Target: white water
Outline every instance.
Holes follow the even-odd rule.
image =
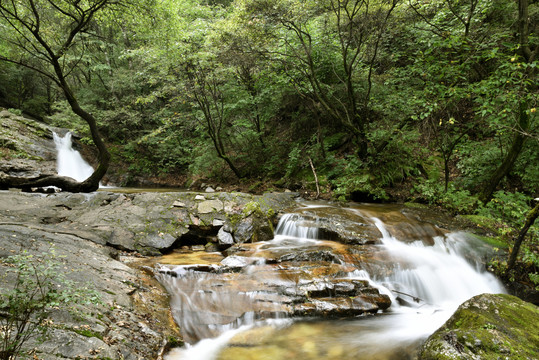
[[[310,339],[315,342],[330,344],[335,341],[344,344],[350,353],[356,354],[357,358],[372,359],[383,353],[389,358],[406,348],[414,347],[441,326],[453,313],[462,302],[480,293],[501,293],[505,292],[500,282],[492,275],[483,271],[478,264],[469,263],[463,257],[475,251],[464,234],[452,233],[444,237],[435,237],[433,246],[426,246],[420,241],[409,243],[402,242],[390,235],[382,221],[374,217],[373,222],[382,234],[382,246],[388,255],[387,266],[392,269],[391,275],[381,278],[374,278],[364,270],[356,270],[349,275],[354,278],[367,280],[383,293],[391,296],[392,302],[389,314],[355,321],[330,321],[322,322],[326,328],[322,337]],[[304,244],[314,244],[318,242],[316,232],[310,219],[308,225],[303,218],[297,214],[290,214],[282,217],[281,221],[277,228],[275,239],[265,243],[262,247],[280,248],[285,246],[300,247]],[[250,325],[230,330],[213,339],[206,339],[186,349],[179,349],[172,352],[164,359],[168,360],[200,360],[215,359],[228,341],[238,333],[249,329],[255,326],[254,320]],[[290,347],[299,346],[291,340]]]
[[[466,247],[465,239],[458,233],[451,233],[446,238],[434,237],[434,246],[426,246],[420,241],[408,244],[399,241],[391,236],[386,230],[382,222],[378,219],[374,219],[376,225],[383,235],[382,241],[385,247],[397,258],[404,259],[405,263],[397,263],[396,268],[392,276],[385,278],[382,282],[392,289],[416,296],[428,304],[447,310],[454,310],[464,301],[476,295],[483,293],[497,293],[504,292],[503,286],[494,276],[489,273],[481,271],[476,264],[471,264],[463,257],[466,251],[472,251],[471,247]]]
[[[82,182],[92,175],[94,170],[82,157],[80,153],[72,148],[72,133],[68,132],[64,137],[61,137],[57,134],[53,132],[53,136],[57,152],[57,169],[58,175],[70,177],[79,182]]]
[[[363,324],[358,324],[358,329],[366,329],[354,335],[353,343],[362,345],[361,352],[366,353],[382,348],[389,351],[408,346],[424,339],[434,332],[451,316],[461,303],[476,295],[484,293],[505,293],[504,287],[494,276],[481,270],[478,265],[469,263],[463,257],[467,252],[474,252],[463,233],[451,233],[446,238],[436,237],[433,246],[426,246],[422,242],[404,243],[391,236],[380,219],[372,219],[382,234],[383,245],[393,258],[395,268],[393,274],[382,279],[373,279],[364,271],[355,272],[355,277],[368,280],[378,288],[380,292],[392,297],[391,316],[369,319]],[[399,305],[398,299],[406,301],[406,305]]]

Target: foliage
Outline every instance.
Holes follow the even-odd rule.
[[[63,59],[69,72],[67,81],[83,107],[96,116],[102,134],[114,149],[115,160],[124,163],[119,168],[134,179],[137,175],[170,178],[180,175],[233,182],[234,175],[256,182],[273,182],[282,187],[308,188],[314,180],[307,159],[312,159],[320,180],[330,182],[327,188],[336,197],[351,199],[353,193],[371,193],[371,199],[390,199],[397,187],[404,198],[410,189],[418,200],[446,207],[453,211],[474,212],[475,198],[510,152],[515,135],[520,132],[518,120],[522,103],[529,122],[523,147],[499,187],[534,195],[539,190],[539,150],[537,140],[537,92],[533,81],[538,62],[527,61],[515,36],[518,10],[513,2],[477,0],[457,1],[346,1],[248,0],[220,1],[134,0],[127,4],[112,2],[88,22],[88,34],[78,37]],[[0,64],[0,99],[21,100],[12,107],[49,115],[47,121],[76,131],[84,138],[91,136],[84,123],[71,114],[68,105],[45,75],[38,77],[7,62]],[[14,48],[7,43],[0,45],[1,56],[14,55]],[[537,18],[537,4],[530,4],[530,22]],[[56,45],[61,36],[52,29],[47,34]],[[533,30],[529,38],[531,46],[538,43]],[[18,36],[10,31],[2,36],[12,40]]]
[[[531,199],[527,195],[518,192],[512,193],[503,191],[497,191],[494,195],[493,199],[485,205],[479,208],[477,212],[479,215],[486,216],[493,219],[504,226],[499,231],[500,235],[505,236],[515,236],[523,225],[526,216],[530,209],[529,203]],[[536,237],[539,236],[539,229],[533,226],[529,233]]]
[[[60,257],[55,254],[55,249],[51,248],[48,252],[41,255],[31,255],[25,251],[20,254],[10,256],[4,259],[2,265],[8,269],[3,276],[9,280],[2,283],[10,284],[0,290],[0,357],[5,360],[14,359],[22,355],[24,345],[31,339],[43,340],[52,324],[48,316],[57,309],[64,309],[75,311],[75,305],[99,304],[99,298],[96,292],[67,279],[59,269],[62,265]]]
[[[452,183],[446,191],[443,186],[439,181],[431,180],[425,180],[414,186],[413,191],[417,193],[417,200],[425,202],[429,204],[440,206],[454,213],[472,214],[478,205],[478,201],[477,197],[472,196],[468,190],[462,190],[456,189]]]

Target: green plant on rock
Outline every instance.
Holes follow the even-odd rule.
[[[7,257],[3,261],[2,265],[8,269],[3,276],[5,280],[0,292],[0,360],[13,360],[23,355],[23,347],[29,340],[34,339],[41,341],[45,339],[48,331],[52,325],[49,315],[55,310],[65,308],[73,312],[74,305],[81,305],[96,304],[100,301],[97,293],[66,278],[59,269],[62,265],[53,248],[47,253],[40,255],[31,255],[25,251],[20,254]]]

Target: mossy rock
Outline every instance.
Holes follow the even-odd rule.
[[[539,308],[516,297],[509,295],[482,294],[472,298],[461,305],[452,317],[426,341],[421,350],[419,360],[480,359],[484,360],[511,359],[537,359],[539,344]]]

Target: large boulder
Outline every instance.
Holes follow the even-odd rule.
[[[6,189],[11,186],[25,183],[29,181],[38,179],[44,176],[56,174],[56,152],[54,143],[52,133],[60,130],[41,123],[15,114],[0,107],[0,160],[0,189]]]
[[[464,360],[473,359],[481,360],[516,359],[537,359],[539,344],[539,308],[533,304],[525,302],[516,297],[509,295],[482,294],[474,297],[462,304],[450,319],[426,341],[421,350],[419,358],[423,360],[447,360],[460,359]]]
[[[48,334],[42,340],[37,332],[22,345],[24,351],[33,349],[33,358],[48,360],[73,359],[115,359],[119,358],[135,360],[156,358],[170,338],[179,338],[176,325],[169,319],[167,295],[153,278],[117,259],[118,255],[115,250],[76,235],[57,231],[47,226],[29,225],[6,222],[5,211],[0,211],[0,280],[0,293],[7,294],[15,284],[7,256],[26,253],[30,256],[28,266],[40,270],[45,262],[41,258],[46,254],[56,254],[52,259],[59,264],[55,269],[55,279],[65,278],[73,284],[59,282],[59,286],[68,286],[74,288],[87,287],[98,294],[99,302],[79,305],[66,309],[64,305],[54,306],[47,319]],[[72,309],[77,309],[77,313],[72,313]]]

